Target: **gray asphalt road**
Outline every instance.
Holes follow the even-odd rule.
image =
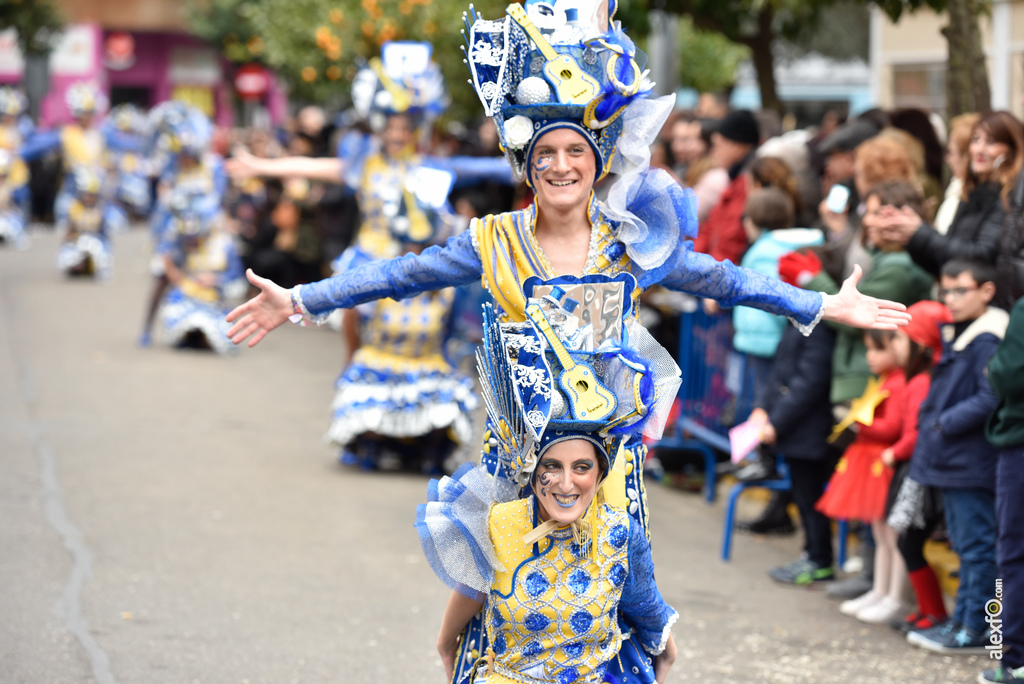
[[[288,326],[235,358],[134,346],[148,287],[145,235],[136,232],[118,237],[115,279],[108,284],[63,280],[53,269],[56,239],[40,233],[27,253],[0,248],[0,684],[131,683],[200,683],[443,682],[433,645],[447,593],[423,561],[412,524],[415,505],[424,498],[425,478],[343,471],[321,439],[341,352],[336,334]],[[763,570],[796,556],[796,540],[737,537],[731,564],[717,560],[723,506],[707,506],[693,496],[651,485],[653,545],[661,590],[682,615],[675,631],[681,654],[670,682],[968,682],[985,663],[980,658],[942,658],[910,648],[893,632],[844,618],[820,591],[784,589],[768,581]]]

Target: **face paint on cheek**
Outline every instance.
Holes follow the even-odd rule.
[[[551,473],[543,473],[539,479],[539,484],[541,488],[541,496],[547,496],[548,486],[551,482],[552,477]]]
[[[533,167],[534,173],[538,174],[541,173],[549,168],[551,161],[551,157],[543,156],[534,161]]]

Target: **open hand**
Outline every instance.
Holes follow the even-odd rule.
[[[856,286],[862,276],[862,270],[859,265],[855,265],[853,273],[846,279],[837,295],[823,295],[825,302],[824,319],[842,324],[865,329],[894,330],[909,323],[911,316],[906,311],[905,305],[895,302],[867,296],[859,292]]]
[[[888,241],[904,246],[908,243],[923,223],[921,217],[912,209],[908,207],[899,207],[886,206],[881,208],[880,226],[882,238]]]
[[[247,269],[246,276],[250,283],[261,290],[260,294],[234,309],[226,317],[226,321],[235,323],[226,333],[235,345],[252,336],[247,346],[253,347],[261,341],[269,332],[287,321],[292,312],[291,296],[289,292],[272,281],[255,275],[252,269]]]
[[[224,166],[225,170],[230,177],[238,179],[246,179],[259,175],[256,166],[258,158],[254,156],[243,147],[238,147],[233,150],[233,157],[224,161]]]

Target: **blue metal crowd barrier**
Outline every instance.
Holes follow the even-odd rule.
[[[754,401],[754,374],[748,366],[747,355],[733,350],[732,312],[708,315],[697,300],[693,299],[690,308],[681,315],[678,361],[682,372],[682,383],[678,394],[680,413],[668,436],[651,447],[655,448],[691,450],[702,454],[705,462],[705,499],[712,504],[716,498],[717,466],[720,457],[728,458],[730,451],[728,429],[750,417]],[[788,467],[780,454],[778,460],[779,479],[734,484],[727,503],[721,558],[729,560],[736,501],[741,493],[747,489],[758,487],[782,491],[790,490],[791,482]],[[840,566],[846,562],[847,521],[838,521],[838,561]]]
[[[697,299],[693,299],[691,309],[681,314],[678,360],[682,373],[682,383],[679,391],[680,415],[667,437],[656,444],[657,448],[691,450],[702,454],[705,462],[705,497],[709,504],[715,500],[716,468],[720,454],[729,455],[728,429],[749,417],[754,398],[753,375],[746,370],[746,355],[735,351],[732,345],[733,330],[731,314],[706,314]]]

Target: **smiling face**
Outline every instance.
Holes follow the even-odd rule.
[[[582,517],[593,500],[596,493],[600,470],[596,448],[593,443],[581,438],[555,443],[544,452],[534,474],[533,485],[534,493],[539,506],[539,516],[544,521],[553,520],[563,527]]]
[[[413,127],[409,117],[399,114],[389,115],[385,127],[381,134],[381,138],[386,156],[395,157],[400,155],[406,147],[412,144],[414,140]]]
[[[1010,148],[1007,144],[998,142],[982,127],[978,126],[974,130],[968,149],[969,153],[971,170],[981,179],[986,180],[1004,163],[1009,162]]]
[[[587,204],[596,175],[596,158],[592,148],[579,132],[567,128],[559,128],[544,134],[534,145],[530,162],[530,176],[540,207],[564,211]]]

